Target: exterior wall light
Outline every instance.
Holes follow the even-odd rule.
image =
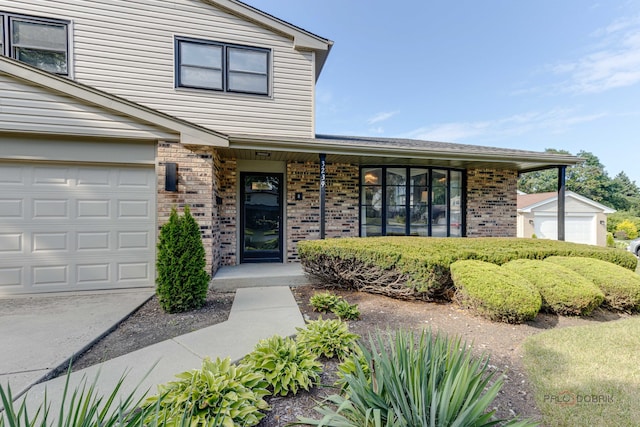
[[[178,167],[177,163],[165,163],[165,191],[174,192],[178,192]]]

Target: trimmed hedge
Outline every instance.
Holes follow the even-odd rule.
[[[535,318],[541,307],[542,303],[541,295],[527,279],[509,270],[488,262],[472,260],[464,260],[451,263],[451,273],[456,289],[456,299],[464,306],[482,316],[492,320],[510,323],[520,323]]]
[[[545,310],[564,315],[588,315],[604,301],[604,293],[590,280],[570,269],[557,264],[546,263],[539,260],[532,260],[520,259],[503,264],[502,268],[509,270],[520,275],[529,281],[540,292],[542,299],[542,306]]]
[[[542,259],[552,256],[582,256],[611,262],[634,271],[638,261],[636,257],[624,250],[548,240],[513,238],[431,238],[409,237],[368,237],[302,241],[298,243],[298,251],[302,265],[307,272],[315,275],[336,286],[392,296],[397,298],[429,300],[450,298],[453,290],[449,266],[457,260],[480,260],[500,265],[516,259]]]
[[[612,263],[594,259],[575,257],[554,257],[546,258],[546,262],[552,263],[564,266],[580,274],[590,280],[604,292],[605,298],[604,304],[611,309],[623,311],[640,311],[640,275]]]

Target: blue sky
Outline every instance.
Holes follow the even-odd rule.
[[[394,2],[377,0],[245,0],[251,5],[335,42],[317,85],[316,102],[316,133],[411,138],[541,151],[547,148],[565,149],[576,155],[581,149],[599,156],[611,178],[622,170],[640,186],[640,1],[602,0],[463,0],[399,0]]]

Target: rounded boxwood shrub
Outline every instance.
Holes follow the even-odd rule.
[[[591,281],[603,291],[605,296],[604,304],[609,308],[613,310],[626,311],[636,311],[640,310],[640,275],[617,265],[607,262],[590,258],[574,257],[564,257],[556,256],[545,259],[546,262],[562,265],[573,270]]]
[[[453,262],[450,267],[453,281],[456,288],[456,299],[464,306],[482,316],[492,320],[510,323],[520,323],[535,318],[541,307],[542,301],[540,293],[536,290],[530,282],[521,276],[507,269],[503,269],[497,265],[486,262],[473,260],[466,260]]]
[[[199,226],[190,213],[189,207],[185,205],[184,214],[181,218],[174,207],[168,222],[161,227],[158,240],[156,291],[160,305],[165,311],[170,313],[186,311],[199,308],[204,304],[209,284],[209,276],[205,270],[205,252],[201,237]]]
[[[528,260],[522,259],[508,262],[501,267],[525,277],[540,292],[542,299],[542,308],[558,314],[569,315],[588,315],[604,301],[604,294],[594,283],[572,270],[557,264],[548,263],[538,260]]]

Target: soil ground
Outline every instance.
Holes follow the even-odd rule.
[[[522,365],[522,343],[526,337],[549,329],[611,321],[628,316],[599,310],[589,317],[584,318],[539,314],[534,321],[518,325],[498,323],[474,316],[452,303],[430,303],[398,300],[383,296],[351,291],[331,290],[353,304],[357,304],[361,314],[360,320],[349,322],[350,330],[365,338],[378,330],[410,330],[418,332],[427,329],[460,337],[472,346],[474,352],[479,355],[485,353],[489,355],[491,369],[505,375],[504,385],[493,406],[499,418],[512,418],[516,416],[540,420],[541,416],[535,404],[534,398]],[[142,347],[213,324],[227,320],[234,294],[210,292],[204,308],[186,313],[170,314],[164,313],[154,297],[103,339],[74,362],[74,368],[79,369],[129,352]],[[272,397],[268,399],[272,409],[258,426],[283,426],[289,422],[296,421],[298,416],[318,417],[313,409],[321,399],[335,391],[329,387],[317,387],[308,392],[303,391],[292,397]],[[292,290],[305,319],[316,319],[318,315],[307,302],[315,292],[325,291],[311,286],[298,286]],[[330,360],[323,360],[325,367],[321,380],[323,385],[332,385],[336,378],[334,373],[337,362]],[[325,314],[324,318],[332,317]]]

